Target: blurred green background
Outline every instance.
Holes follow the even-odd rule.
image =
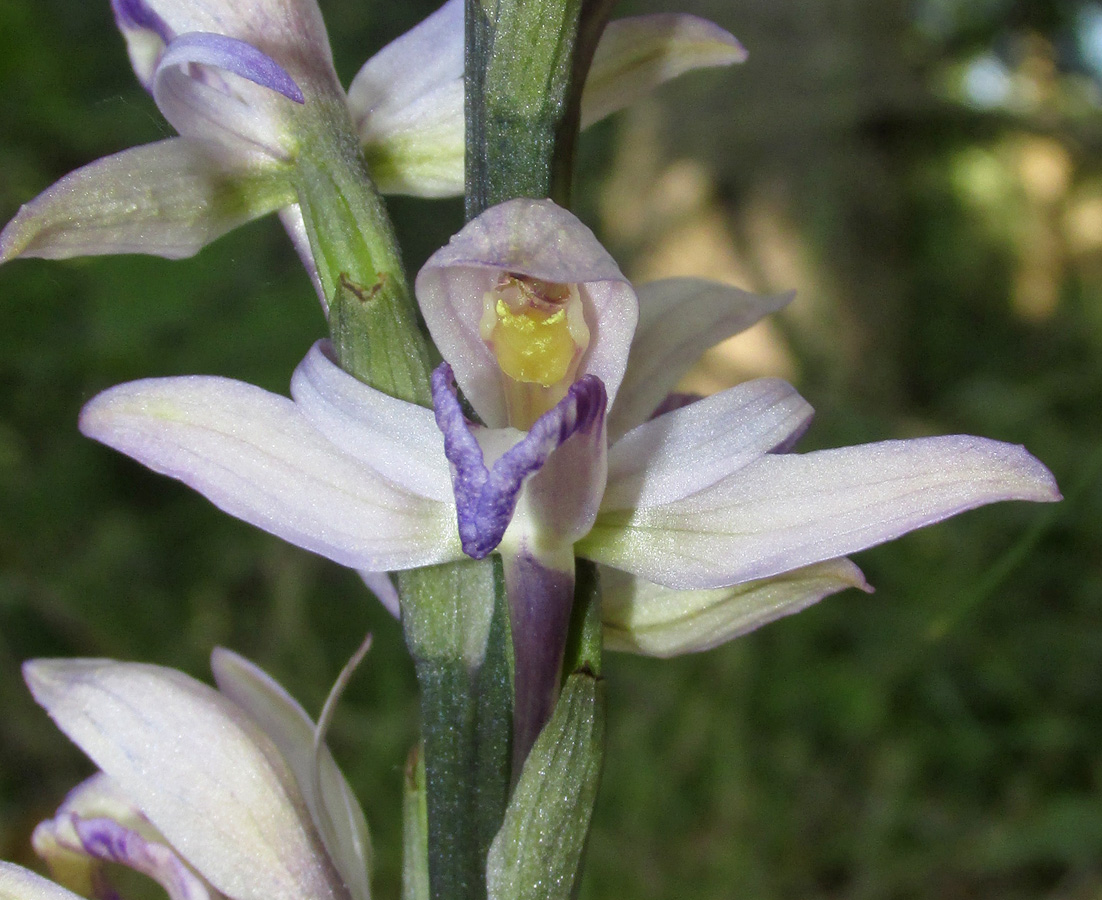
[[[582,898],[1102,898],[1102,4],[1080,0],[689,0],[684,6],[731,29],[751,51],[742,68],[693,75],[589,133],[583,143],[577,207],[635,279],[697,273],[761,290],[800,289],[796,303],[772,322],[708,357],[693,384],[711,389],[766,372],[790,378],[819,410],[805,448],[932,433],[969,432],[1025,444],[1054,470],[1067,498],[1059,506],[1004,505],[975,512],[857,556],[877,594],[847,593],[712,652],[668,662],[613,656],[607,665],[611,720],[608,757]],[[366,805],[378,850],[378,896],[397,897],[400,770],[416,732],[414,682],[398,629],[350,573],[219,514],[201,498],[78,436],[77,411],[97,390],[134,377],[197,372],[232,376],[284,391],[293,367],[325,327],[311,289],[274,217],[230,234],[187,262],[134,257],[8,264],[0,274],[0,854],[28,863],[28,833],[89,767],[30,701],[18,676],[21,659],[45,654],[96,655],[155,661],[206,677],[209,648],[222,643],[262,663],[313,712],[366,629],[376,632],[375,647],[347,693],[330,741]],[[0,5],[0,221],[64,173],[99,156],[170,133],[150,100],[135,84],[106,2],[4,0]],[[369,54],[433,9],[433,3],[322,0],[344,83]],[[461,224],[461,205],[400,199],[391,204],[412,271]],[[659,2],[624,2],[618,14],[662,9]]]

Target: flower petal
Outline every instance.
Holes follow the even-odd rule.
[[[225,232],[294,200],[294,193],[281,167],[235,166],[215,157],[208,143],[185,138],[174,138],[121,151],[72,172],[23,207],[0,233],[0,263],[19,257],[63,258],[114,253],[144,253],[171,258],[189,257]]]
[[[103,862],[119,864],[150,877],[163,887],[170,900],[210,900],[210,894],[202,879],[195,875],[169,845],[148,839],[138,832],[108,818],[81,819],[76,817],[72,823],[73,831],[83,851],[93,858]]]
[[[80,896],[29,870],[11,863],[0,861],[0,900],[84,900]]]
[[[386,571],[428,565],[460,557],[452,504],[422,498],[387,479],[324,439],[290,400],[243,383],[221,378],[195,376],[138,381],[108,390],[87,403],[81,415],[82,432],[129,455],[158,472],[178,478],[205,495],[220,508],[297,545],[354,568]]]
[[[847,559],[841,558],[798,569],[769,578],[711,590],[671,590],[611,568],[601,570],[603,631],[605,648],[664,658],[710,649],[777,619],[800,611],[829,595],[851,587],[871,591],[859,569]]]
[[[154,72],[164,49],[174,36],[174,32],[164,20],[142,0],[110,0],[117,25],[124,36],[133,68],[140,82],[147,90],[151,90]]]
[[[348,90],[348,102],[365,150],[373,179],[383,192],[435,197],[462,195],[464,187],[464,116],[463,112],[464,32],[463,0],[449,0],[444,6],[368,60],[354,78]]]
[[[129,43],[143,31],[160,38],[165,45],[179,35],[191,32],[207,32],[225,35],[248,43],[285,65],[294,60],[295,68],[325,66],[331,66],[329,43],[316,0],[241,0],[234,2],[222,0],[112,0],[116,21]],[[140,79],[143,75],[136,63],[135,68]]]
[[[149,840],[164,843],[164,839],[110,778],[102,773],[96,773],[70,791],[52,819],[39,823],[32,835],[32,845],[36,853],[47,863],[51,875],[57,882],[83,896],[98,896],[104,894],[96,888],[105,876],[104,860],[93,858],[82,845],[73,823],[81,819],[109,819]]]
[[[297,408],[311,425],[333,445],[376,471],[390,481],[419,496],[449,503],[453,496],[450,471],[444,452],[444,442],[431,410],[392,397],[366,385],[342,370],[332,359],[332,351],[328,341],[317,342],[296,370],[291,383],[291,393]]]
[[[706,350],[717,343],[748,328],[765,316],[778,310],[791,301],[793,293],[771,296],[753,294],[724,284],[693,278],[671,278],[650,283],[637,288],[639,300],[639,323],[634,336],[627,368],[617,401],[610,414],[609,430],[612,441],[647,419]]]
[[[298,703],[275,681],[258,667],[242,657],[224,648],[216,648],[211,655],[212,670],[220,692],[234,701],[273,742],[289,766],[310,811],[313,821],[354,900],[370,900],[368,877],[370,841],[366,820],[359,803],[328,749],[323,744],[316,756],[314,749],[315,724]],[[315,783],[321,791],[315,794]]]
[[[482,449],[458,403],[450,367],[443,362],[432,375],[432,389],[437,422],[444,436],[445,452],[452,466],[459,532],[464,553],[475,559],[483,558],[497,548],[512,520],[526,480],[543,469],[558,450],[582,467],[582,490],[572,489],[571,478],[578,476],[578,470],[565,472],[570,477],[550,479],[539,492],[539,498],[528,502],[534,533],[553,546],[573,542],[590,527],[604,482],[603,458],[605,393],[600,380],[589,375],[571,385],[565,398],[535,422],[527,434],[516,432],[520,439],[487,467]],[[589,457],[599,455],[599,481],[595,484]],[[512,435],[511,431],[488,432],[490,438]],[[573,444],[581,449],[577,457],[565,448]]]
[[[161,59],[160,66],[187,66],[194,65],[212,67],[238,76],[259,86],[275,92],[300,105],[306,102],[302,90],[288,72],[273,59],[247,42],[221,34],[208,32],[190,32],[173,39],[167,47]]]
[[[399,593],[387,572],[374,572],[362,570],[358,573],[366,585],[388,612],[396,618],[401,616]]]
[[[324,314],[328,317],[328,303],[313,254],[300,205],[295,202],[279,209],[279,218],[285,229],[299,258],[308,274],[316,292]]]
[[[871,444],[802,454],[765,455],[709,488],[670,504],[601,513],[593,530],[577,547],[578,554],[672,588],[715,588],[766,577],[869,547],[968,509],[996,501],[1015,499],[1045,502],[1060,499],[1050,472],[1021,447],[970,436],[946,436]]]
[[[427,261],[416,278],[416,294],[427,325],[443,357],[452,365],[459,387],[480,417],[491,428],[502,427],[508,421],[498,362],[481,337],[479,327],[483,312],[484,297],[504,271],[551,282],[578,283],[591,340],[578,368],[578,377],[591,373],[602,379],[611,405],[623,376],[628,350],[638,314],[635,293],[610,256],[581,221],[549,200],[514,199],[491,208],[470,222]]]
[[[149,665],[87,660],[36,660],[24,665],[24,674],[34,696],[60,727],[128,795],[178,851],[220,892],[237,900],[322,900],[347,896],[312,827],[292,777],[270,741],[252,725],[239,708],[212,689],[176,671]]]
[[[779,379],[758,379],[713,395],[660,416],[635,428],[613,445],[609,453],[608,487],[601,503],[602,510],[627,509],[656,506],[678,500],[710,486],[768,452],[787,443],[794,433],[802,433],[811,420],[813,409],[790,385]]]
[[[305,98],[298,84],[277,62],[248,43],[216,33],[185,33],[174,39],[163,52],[153,77],[153,94],[158,107],[167,119],[182,135],[207,140],[223,147],[227,158],[271,158],[288,161],[294,154],[296,141],[287,124]],[[228,80],[223,73],[234,76]]]
[[[582,96],[582,124],[583,128],[636,101],[664,82],[697,68],[729,65],[746,60],[746,51],[732,35],[713,23],[695,16],[680,14],[655,14],[612,21],[608,24],[597,47]]]
[[[463,39],[463,0],[450,0],[436,12],[367,61],[349,87],[349,101],[374,179],[383,192],[433,197],[459,196],[464,190]],[[583,128],[644,96],[656,86],[691,69],[740,61],[746,55],[736,40],[716,25],[692,16],[658,15],[616,20],[608,25],[598,46],[582,98]]]

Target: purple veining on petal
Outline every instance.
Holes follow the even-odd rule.
[[[273,59],[249,43],[220,34],[204,32],[192,32],[175,37],[166,48],[158,67],[181,66],[193,63],[217,68],[237,75],[259,85],[270,89],[299,104],[305,103],[305,97],[294,79]]]
[[[110,0],[118,27],[122,30],[131,29],[142,29],[154,32],[166,45],[172,40],[174,35],[165,21],[150,7],[142,0]]]
[[[560,402],[536,421],[528,433],[488,469],[480,446],[475,438],[458,402],[453,372],[447,363],[441,363],[432,376],[433,400],[437,423],[444,435],[446,455],[453,468],[453,480],[458,516],[458,528],[464,553],[475,559],[482,559],[497,547],[513,515],[524,480],[541,469],[552,452],[575,434],[588,431],[600,423],[607,401],[604,385],[597,376],[587,375],[574,383]]]
[[[122,864],[155,879],[166,891],[172,900],[208,900],[209,894],[201,882],[169,847],[148,840],[137,832],[107,818],[82,819],[73,816],[72,824],[84,851],[94,858]]]
[[[519,554],[506,560],[504,574],[510,609],[510,622],[514,645],[514,771],[518,772],[540,731],[551,716],[560,683],[563,658],[574,594],[574,573],[546,567],[525,548]]]

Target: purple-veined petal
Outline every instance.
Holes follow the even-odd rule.
[[[354,78],[348,90],[348,102],[369,163],[372,178],[383,192],[435,197],[461,195],[464,187],[464,117],[463,112],[464,28],[462,0],[450,0],[438,10],[368,60]]]
[[[83,433],[131,456],[156,471],[184,481],[227,512],[309,550],[353,568],[388,571],[438,563],[460,557],[453,505],[424,498],[390,481],[327,441],[288,399],[243,383],[215,377],[190,376],[133,382],[107,390],[85,405],[80,422]]]
[[[19,257],[66,258],[77,256],[122,253],[143,253],[172,258],[190,257],[223,233],[294,200],[295,196],[282,166],[234,166],[213,153],[210,144],[186,138],[174,138],[133,148],[102,158],[67,175],[23,207],[0,233],[0,263]]]
[[[327,747],[322,743],[315,754],[315,724],[301,706],[285,689],[253,663],[225,648],[216,648],[211,654],[211,666],[219,691],[235,702],[274,743],[294,775],[317,830],[354,900],[371,900],[368,874],[371,852],[367,823],[359,803]]]
[[[46,862],[52,876],[58,883],[82,896],[105,896],[106,862],[89,854],[83,846],[73,824],[78,820],[108,819],[140,835],[147,840],[163,844],[164,839],[111,779],[102,773],[96,773],[70,791],[52,819],[39,823],[32,835],[32,845],[38,856]]]
[[[582,128],[636,101],[664,82],[697,68],[723,66],[744,61],[747,53],[734,37],[714,23],[691,15],[675,14],[655,14],[612,21],[606,28],[597,47],[582,96]]]
[[[792,300],[794,293],[772,296],[754,294],[723,284],[694,278],[671,278],[638,286],[639,319],[621,389],[610,415],[609,432],[613,442],[630,429],[647,420],[679,381],[711,346],[748,328],[765,316],[777,311]]]
[[[605,648],[664,658],[707,650],[780,618],[800,611],[828,596],[850,587],[871,591],[859,569],[849,560],[842,558],[804,567],[769,578],[747,582],[730,587],[706,590],[676,590],[665,588],[611,568],[601,569],[603,635]]]
[[[766,577],[870,547],[974,507],[1003,500],[1055,501],[1060,497],[1051,473],[1021,447],[976,437],[959,435],[877,443],[801,454],[767,454],[709,488],[672,503],[630,510],[614,510],[600,515],[592,532],[577,547],[578,554],[674,589],[715,588]]]
[[[780,379],[759,379],[735,387],[659,416],[635,428],[613,445],[609,453],[608,487],[601,504],[602,511],[655,506],[678,500],[710,486],[768,452],[787,443],[794,433],[801,433],[810,421],[814,410],[790,385]]]
[[[488,438],[517,436],[516,442],[487,466],[482,446],[464,416],[456,396],[452,372],[447,363],[442,363],[432,375],[433,400],[437,423],[444,437],[445,454],[451,463],[459,532],[464,553],[478,560],[497,548],[511,522],[526,480],[540,472],[558,450],[578,465],[572,470],[555,469],[562,476],[547,480],[537,491],[538,496],[527,501],[528,515],[541,539],[552,546],[571,543],[591,525],[604,482],[603,445],[606,394],[599,379],[588,375],[571,385],[566,397],[536,421],[527,434],[510,430],[484,431]],[[572,443],[582,449],[577,457],[567,447]],[[584,483],[580,490],[570,482],[573,477]],[[596,465],[589,459],[597,454]]]
[[[148,839],[138,832],[108,818],[81,819],[76,817],[71,824],[81,849],[94,859],[127,867],[150,877],[163,887],[170,900],[210,900],[210,894],[202,880],[192,872],[170,846]]]
[[[253,158],[259,155],[285,161],[293,156],[297,142],[287,123],[305,100],[300,87],[278,63],[248,43],[220,33],[185,33],[173,40],[162,54],[153,78],[153,97],[167,120],[183,135],[203,139],[224,146],[227,156]],[[217,73],[217,77],[199,77],[203,71]],[[226,79],[222,73],[229,73],[234,78]]]
[[[444,442],[431,410],[391,397],[364,384],[344,371],[334,362],[328,340],[315,344],[296,370],[291,382],[291,395],[304,418],[333,445],[378,472],[386,479],[419,496],[449,503],[453,495],[450,470],[444,454]]]
[[[416,278],[416,295],[434,341],[455,372],[456,380],[479,417],[492,429],[507,424],[506,406],[497,360],[482,339],[479,329],[485,296],[503,272],[513,272],[549,282],[578,283],[591,340],[578,368],[578,378],[590,373],[602,379],[611,404],[620,385],[638,312],[635,293],[605,249],[581,221],[549,200],[514,199],[490,208],[468,224],[428,260]]]
[[[348,896],[318,838],[292,776],[273,745],[228,698],[177,671],[149,665],[89,659],[67,660],[35,660],[24,665],[24,674],[33,695],[59,726],[134,802],[181,855],[221,893],[236,900],[337,900]]]
[[[84,900],[84,898],[25,868],[0,860],[0,900]]]

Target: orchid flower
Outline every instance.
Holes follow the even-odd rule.
[[[23,207],[0,234],[0,263],[20,256],[52,258],[134,252],[177,258],[190,256],[223,233],[277,209],[309,271],[313,267],[293,181],[294,163],[318,131],[347,130],[358,134],[375,180],[382,191],[436,197],[462,194],[464,181],[463,58],[463,0],[453,0],[367,61],[344,93],[334,72],[328,38],[315,0],[110,0],[136,75],[179,136],[125,150],[73,171]],[[598,47],[583,98],[583,124],[587,125],[629,104],[655,86],[690,69],[740,62],[746,54],[731,35],[709,22],[686,15],[652,15],[611,23]]]
[[[157,881],[174,900],[370,900],[368,828],[358,803],[322,741],[324,725],[316,728],[302,709],[283,689],[254,665],[220,648],[211,656],[218,691],[177,671],[157,666],[99,659],[37,660],[25,664],[24,675],[34,696],[64,732],[87,753],[100,771],[73,790],[53,817],[34,831],[33,846],[46,860],[57,884],[13,864],[0,863],[0,896],[6,900],[75,900],[79,897],[120,897],[109,875],[109,864],[131,868]]]
[[[291,400],[233,380],[197,376],[145,380],[111,388],[88,403],[80,419],[84,433],[196,488],[223,510],[339,563],[373,574],[500,553],[513,621],[518,699],[538,722],[553,696],[572,596],[575,554],[608,567],[605,619],[611,647],[661,655],[705,649],[850,586],[868,587],[846,555],[979,505],[1009,499],[1051,501],[1060,498],[1050,472],[1021,447],[963,435],[892,441],[800,454],[788,452],[808,425],[813,411],[788,383],[762,378],[678,408],[665,398],[703,350],[783,306],[790,297],[764,297],[696,279],[672,279],[633,288],[586,226],[550,201],[520,199],[488,209],[428,260],[415,284],[427,326],[446,361],[433,375],[434,411],[399,401],[356,381],[337,366],[325,341],[314,346],[291,379]],[[481,422],[472,423],[457,398],[457,386]]]

